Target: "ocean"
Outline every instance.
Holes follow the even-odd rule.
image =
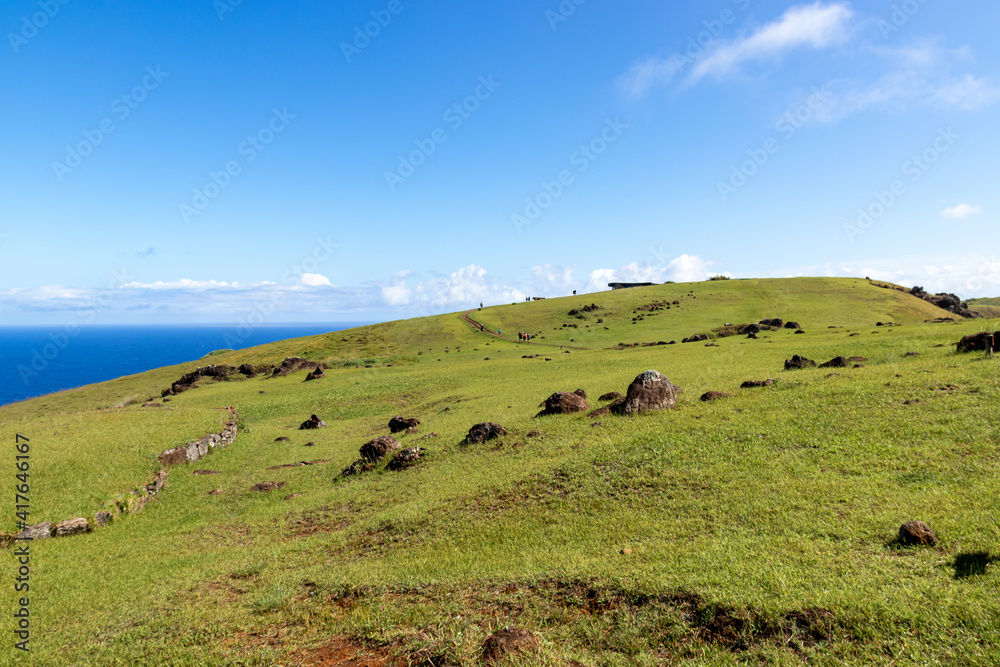
[[[110,326],[91,326],[69,331],[64,327],[0,327],[0,406],[44,394],[138,373],[159,367],[197,360],[212,351],[225,348],[240,349],[286,339],[336,331],[365,325],[370,323],[331,323],[274,325],[238,330],[236,325]]]

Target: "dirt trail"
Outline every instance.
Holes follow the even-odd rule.
[[[533,346],[541,346],[564,349],[580,350],[585,351],[591,349],[584,347],[537,342],[533,340],[525,343],[508,338],[496,333],[482,325],[471,317],[472,310],[462,313],[461,318],[477,332],[484,333],[496,338],[509,342],[517,344],[523,344]]]

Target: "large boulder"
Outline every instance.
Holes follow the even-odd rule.
[[[371,440],[360,447],[359,452],[362,458],[372,463],[378,462],[390,452],[397,451],[403,447],[396,439],[391,436],[381,436]]]
[[[762,326],[781,328],[785,322],[780,318],[770,318],[768,319],[763,319],[758,323]]]
[[[785,370],[799,369],[816,366],[816,362],[799,355],[794,355],[790,360],[785,360],[784,365]]]
[[[501,425],[490,422],[483,422],[475,425],[470,429],[466,437],[463,441],[463,444],[480,444],[507,434],[507,430]]]
[[[538,415],[566,414],[584,411],[591,409],[585,398],[576,393],[562,392],[557,392],[546,398],[543,404],[545,408]]]
[[[1000,351],[1000,336],[997,336],[990,332],[982,332],[965,336],[956,344],[957,352],[964,353],[989,350]]]
[[[310,418],[301,424],[299,428],[301,430],[309,430],[323,428],[327,427],[327,423],[314,414]]]
[[[674,406],[679,389],[673,386],[668,379],[656,370],[647,370],[636,377],[628,388],[624,400],[612,410],[622,414],[628,414],[667,409]]]
[[[411,418],[405,418],[401,416],[395,416],[389,421],[388,426],[391,433],[405,432],[410,428],[416,428],[420,423],[419,419]]]
[[[494,633],[484,641],[482,652],[483,663],[494,664],[512,656],[520,654],[537,653],[540,649],[540,645],[536,636],[528,630],[517,628],[505,628]]]

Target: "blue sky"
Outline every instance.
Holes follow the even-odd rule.
[[[6,96],[0,164],[0,322],[18,324],[380,320],[451,311],[474,305],[605,289],[616,280],[699,280],[720,272],[737,277],[808,275],[872,276],[972,296],[1000,295],[997,159],[1000,95],[1000,6],[996,2],[719,0],[696,3],[578,0],[488,3],[384,1],[342,3],[265,1],[105,2],[16,0],[0,9],[0,70]]]

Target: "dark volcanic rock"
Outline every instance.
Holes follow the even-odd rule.
[[[770,386],[774,383],[774,379],[769,378],[765,380],[750,380],[746,381],[741,384],[741,388],[756,388]]]
[[[541,649],[538,639],[530,631],[518,628],[505,628],[494,633],[484,642],[482,653],[482,660],[488,664],[494,664],[512,655],[536,653]]]
[[[612,410],[617,413],[628,414],[666,409],[674,406],[679,389],[674,387],[667,378],[655,370],[648,370],[635,378],[628,388],[624,400],[620,403],[616,401]]]
[[[324,372],[322,368],[316,368],[311,372],[307,375],[304,381],[310,381],[320,379],[326,377]]]
[[[849,363],[847,358],[843,356],[839,356],[828,361],[820,365],[821,368],[844,368],[848,367]]]
[[[708,402],[727,397],[731,397],[734,395],[727,393],[715,391],[709,391],[705,393],[700,397],[700,401]]]
[[[575,394],[585,400],[589,399],[587,393],[584,389],[580,388],[579,388],[573,392]]]
[[[789,321],[784,324],[784,328],[789,329],[798,330],[796,329],[801,329],[801,327],[799,323],[794,321]]]
[[[475,425],[470,429],[466,437],[463,441],[463,444],[480,444],[504,435],[508,432],[504,427],[498,424],[490,422],[483,422]]]
[[[419,419],[411,418],[407,418],[400,416],[396,416],[389,420],[388,426],[391,433],[405,432],[408,429],[417,427],[420,423]]]
[[[561,392],[556,392],[547,398],[544,402],[544,409],[537,416],[557,414],[565,414],[579,412],[589,410],[590,406],[584,398],[575,393]]]
[[[696,342],[700,342],[708,340],[708,336],[704,334],[696,334],[689,337],[682,339],[682,343]]]
[[[964,353],[990,350],[995,351],[1000,351],[1000,336],[996,336],[992,333],[988,332],[982,332],[965,336],[961,340],[956,343],[957,352]]]
[[[208,377],[218,381],[226,378],[236,370],[232,367],[227,365],[210,365],[212,366],[200,367],[193,371],[185,374],[172,384],[171,388],[165,390],[161,393],[161,397],[177,395],[194,387],[196,382],[203,377]]]
[[[362,458],[370,462],[375,463],[379,461],[390,452],[399,450],[403,447],[396,439],[391,436],[381,436],[371,440],[360,447],[359,452]]]
[[[356,475],[374,470],[376,466],[362,458],[355,461],[341,472],[340,477],[347,477]]]
[[[762,326],[766,326],[779,328],[783,326],[783,320],[780,318],[771,318],[769,319],[763,319],[758,323]]]
[[[398,471],[403,470],[417,464],[421,458],[425,455],[426,450],[418,447],[410,447],[397,452],[387,465],[387,470]]]
[[[898,542],[903,545],[910,546],[933,546],[937,544],[938,540],[934,533],[927,524],[921,521],[910,521],[905,523],[900,527],[898,537]]]
[[[623,397],[621,393],[616,391],[606,393],[599,397],[599,401],[611,401],[619,399]]]
[[[274,442],[289,442],[290,438],[282,436],[275,439]]]
[[[814,361],[798,355],[794,355],[791,359],[785,360],[784,365],[785,370],[800,369],[817,366],[815,361]]]
[[[307,420],[300,425],[299,430],[307,430],[323,428],[327,427],[327,423],[314,414]]]
[[[311,361],[298,357],[288,357],[283,361],[281,365],[273,370],[272,377],[283,377],[297,371],[305,369],[309,371],[322,368],[319,363]]]
[[[938,307],[967,319],[981,318],[981,314],[970,311],[967,303],[961,301],[959,297],[954,294],[946,293],[930,294],[924,291],[922,287],[914,287],[909,291],[912,295],[922,299],[931,303]]]
[[[739,334],[755,334],[760,333],[761,329],[760,325],[753,323],[749,324],[741,325],[736,329]]]

